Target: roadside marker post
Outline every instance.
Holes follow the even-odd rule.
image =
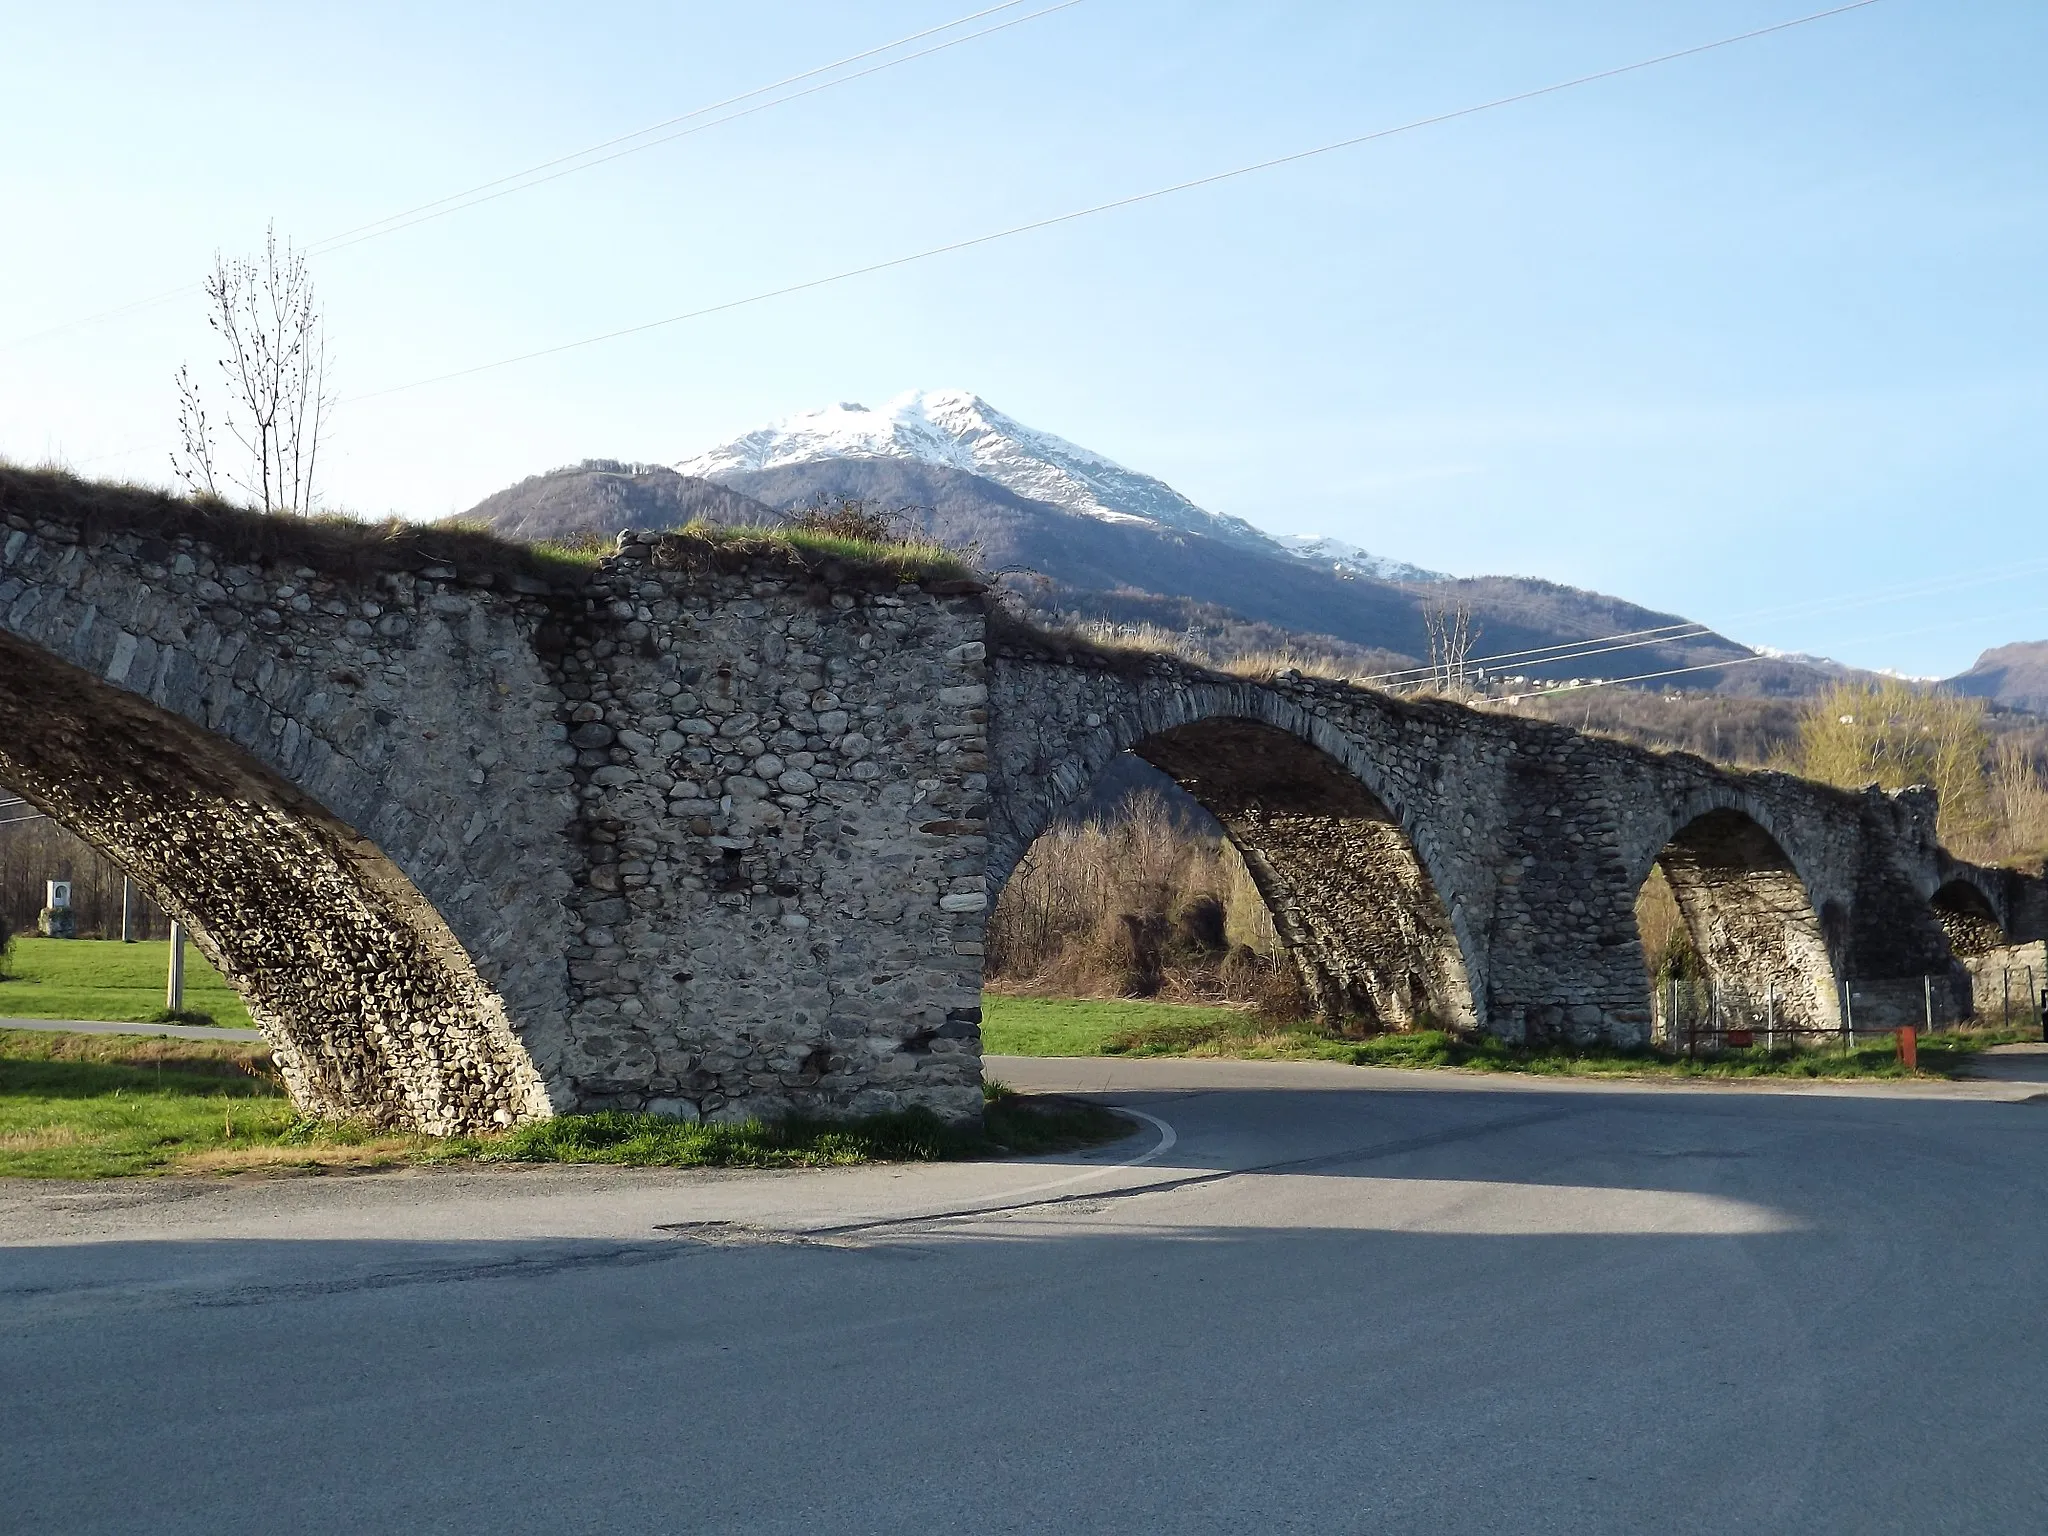
[[[1917,1047],[1916,1030],[1911,1026],[1901,1027],[1897,1032],[1898,1052],[1904,1065],[1909,1072],[1917,1072]]]
[[[184,973],[184,942],[182,928],[179,922],[173,918],[170,928],[169,955],[166,998],[168,1011],[174,1014],[183,1011]]]

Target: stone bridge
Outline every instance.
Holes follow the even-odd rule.
[[[1788,1019],[1834,1028],[1848,981],[1862,1027],[1923,1007],[1920,977],[1935,975],[1942,1019],[1969,1008],[1961,956],[2048,931],[2041,881],[1957,862],[1936,845],[1929,793],[1849,793],[1775,774],[1735,772],[1508,716],[1287,675],[1254,683],[1160,657],[1081,650],[991,623],[979,587],[948,573],[849,564],[766,539],[631,535],[604,561],[557,560],[474,533],[270,520],[51,477],[0,470],[0,779],[114,858],[181,920],[246,1001],[302,1107],[444,1134],[600,1106],[724,1118],[928,1107],[955,1119],[979,1113],[982,925],[1028,845],[1119,751],[1133,751],[1177,779],[1229,829],[1320,1009],[1394,1028],[1427,1021],[1521,1039],[1643,1042],[1651,1011],[1633,904],[1653,866],[1662,866],[1712,974],[1775,990]]]

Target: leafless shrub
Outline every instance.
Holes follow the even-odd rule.
[[[177,373],[180,450],[171,457],[175,474],[194,494],[224,498],[236,488],[260,511],[309,515],[317,505],[316,472],[333,400],[327,392],[325,331],[305,257],[286,244],[281,254],[274,227],[268,229],[261,258],[229,261],[218,253],[205,283],[209,324],[221,349],[217,362],[226,403],[216,418],[207,410],[204,390],[185,365]],[[241,450],[230,462],[223,462],[216,426]]]
[[[1439,601],[1424,604],[1422,614],[1429,639],[1430,657],[1430,688],[1446,697],[1458,697],[1467,692],[1470,679],[1470,659],[1481,631],[1473,624],[1471,606],[1464,602],[1452,603]]]
[[[1186,830],[1157,794],[1134,795],[1112,819],[1056,826],[1039,839],[1007,884],[986,934],[989,981],[1010,990],[1069,996],[1156,996],[1170,1000],[1258,1003],[1275,993],[1275,975],[1295,970],[1282,951],[1262,899],[1237,852],[1225,842]]]
[[[122,870],[113,861],[54,821],[38,818],[0,828],[0,926],[11,924],[17,932],[32,932],[45,898],[45,881],[66,880],[72,884],[72,902],[81,935],[119,936],[121,929]],[[160,938],[168,933],[168,919],[138,887],[133,911],[136,938]],[[0,800],[10,793],[0,786]]]
[[[924,532],[915,507],[890,508],[861,497],[821,494],[807,504],[784,515],[783,525],[791,529],[876,544],[888,544],[924,538]]]

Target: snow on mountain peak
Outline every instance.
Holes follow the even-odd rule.
[[[1448,575],[1382,556],[1374,555],[1358,546],[1326,536],[1306,535],[1281,535],[1274,541],[1296,557],[1350,574],[1367,576],[1386,581],[1424,583],[1451,580]]]
[[[876,409],[848,401],[792,415],[686,459],[674,466],[683,474],[717,482],[730,475],[844,458],[896,458],[960,470],[989,479],[1020,495],[1099,521],[1146,524],[1212,537],[1383,581],[1422,582],[1448,579],[1441,574],[1380,556],[1335,539],[1307,536],[1271,537],[1242,519],[1208,512],[1163,482],[1050,433],[1026,426],[965,389],[907,391]]]
[[[1271,540],[1247,522],[1203,510],[1161,481],[1059,437],[1024,425],[965,390],[906,391],[875,411],[852,401],[793,415],[679,462],[679,472],[716,481],[723,475],[847,457],[899,458],[957,469],[982,476],[1024,496],[1102,521],[1149,523],[1271,549]]]

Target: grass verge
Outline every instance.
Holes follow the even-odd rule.
[[[16,939],[0,980],[0,1017],[123,1022],[162,1022],[169,951],[168,941],[68,940],[23,937]],[[239,998],[193,944],[186,944],[185,1009],[179,1019],[244,1029],[253,1027]]]
[[[447,1139],[379,1132],[362,1126],[307,1120],[294,1112],[262,1044],[31,1031],[0,1031],[0,1177],[87,1178],[170,1172],[297,1171],[421,1164],[603,1163],[641,1167],[816,1168],[875,1162],[949,1160],[1062,1152],[1119,1140],[1135,1129],[1129,1120],[1097,1106],[1049,1096],[1019,1095],[991,1083],[982,1128],[955,1128],[922,1111],[849,1122],[791,1120],[773,1124],[704,1125],[620,1112],[565,1116],[489,1136]]]
[[[1047,999],[989,994],[984,996],[984,1048],[992,1054],[1218,1058],[1268,1060],[1321,1060],[1361,1066],[1452,1068],[1565,1076],[1645,1076],[1691,1078],[1910,1078],[1891,1036],[1873,1038],[1846,1052],[1838,1047],[1767,1052],[1760,1046],[1691,1061],[1650,1050],[1520,1048],[1485,1036],[1473,1041],[1435,1030],[1352,1039],[1333,1036],[1314,1022],[1276,1024],[1244,1010],[1118,1000]],[[2038,1038],[2032,1029],[1976,1030],[1942,1031],[1919,1040],[1919,1077],[1951,1075],[1988,1045]]]

